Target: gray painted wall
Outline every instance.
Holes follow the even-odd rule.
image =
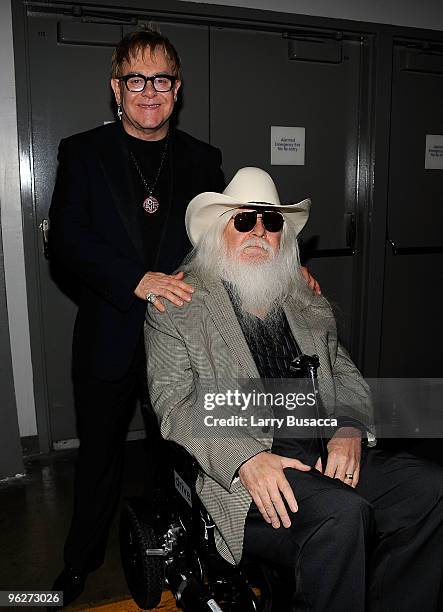
[[[9,325],[7,313],[6,295],[4,279],[4,260],[2,248],[2,238],[0,229],[0,388],[1,392],[0,403],[0,415],[1,419],[0,434],[0,480],[23,473],[24,469],[22,461],[18,422],[12,371],[12,364],[10,348]]]
[[[4,283],[0,278],[0,292],[6,287],[6,295],[11,353],[17,412],[21,436],[28,436],[37,434],[35,413],[26,291],[20,194],[18,145],[12,28],[11,8],[9,2],[0,2],[0,56],[2,60],[0,66],[0,109],[0,132],[2,136],[2,145],[0,149],[0,185],[1,223],[3,237],[4,275]],[[3,403],[3,386],[1,392],[1,400]]]

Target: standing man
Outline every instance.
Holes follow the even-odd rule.
[[[113,54],[111,84],[117,105],[119,121],[64,139],[59,146],[59,168],[50,211],[52,253],[55,260],[76,277],[80,287],[80,298],[73,339],[73,377],[80,445],[76,471],[73,517],[64,551],[65,567],[52,588],[64,591],[64,605],[69,604],[81,594],[88,574],[103,563],[109,529],[120,495],[126,434],[131,412],[129,408],[145,372],[145,363],[142,330],[147,301],[160,311],[165,309],[159,297],[180,308],[192,298],[193,289],[183,281],[183,273],[172,274],[189,248],[184,222],[186,205],[200,191],[222,191],[224,186],[220,151],[171,126],[171,120],[181,83],[179,56],[169,40],[157,32],[148,29],[129,34],[119,43]]]

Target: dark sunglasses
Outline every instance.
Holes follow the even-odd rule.
[[[279,232],[283,228],[284,222],[284,218],[280,212],[268,210],[254,210],[250,211],[245,211],[237,213],[233,218],[235,229],[240,232],[249,232],[254,228],[257,222],[257,217],[260,216],[262,220],[265,230],[269,232]]]

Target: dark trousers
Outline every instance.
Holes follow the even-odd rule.
[[[272,609],[280,612],[308,610],[318,612],[369,611],[412,612],[419,610],[430,612],[439,610],[438,599],[443,573],[443,468],[405,453],[392,454],[373,449],[363,452],[360,480],[355,490],[338,480],[323,476],[314,470],[307,473],[287,468],[285,472],[299,505],[298,513],[290,512],[292,527],[275,529],[264,521],[253,502],[249,511],[245,525],[244,556],[280,564],[296,586],[279,595]]]
[[[135,401],[137,397],[141,399],[147,434],[147,444],[148,462],[152,464],[156,458],[155,446],[160,437],[157,422],[148,403],[146,384],[146,369],[143,346],[141,343],[130,369],[124,377],[117,381],[106,381],[100,380],[79,369],[74,373],[74,384],[77,418],[77,426],[80,443],[76,467],[73,516],[64,551],[65,564],[82,571],[91,571],[98,568],[103,562],[110,526],[120,499],[124,466],[125,442],[129,423],[134,413]],[[150,471],[156,474],[153,464]]]

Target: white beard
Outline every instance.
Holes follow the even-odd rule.
[[[272,311],[276,304],[280,304],[287,294],[290,288],[293,279],[282,259],[279,252],[275,252],[266,240],[256,236],[246,241],[233,253],[228,254],[224,251],[220,265],[220,271],[222,278],[232,286],[243,311],[263,317]],[[253,245],[259,245],[269,254],[268,258],[249,262],[239,259],[240,255],[245,248]]]

